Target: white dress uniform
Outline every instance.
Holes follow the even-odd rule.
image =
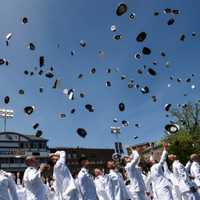
[[[193,187],[196,185],[194,184],[193,184],[189,177],[186,169],[183,164],[177,160],[173,162],[172,167],[173,173],[176,178],[177,178],[180,192],[183,200],[199,200],[200,198],[199,196],[198,198],[198,193],[195,193],[191,192],[191,187]]]
[[[26,194],[26,190],[20,183],[18,186],[18,183],[16,187],[18,198],[20,200],[26,200],[27,199]]]
[[[60,156],[59,160],[56,163],[54,167],[53,178],[54,176],[55,184],[55,189],[56,195],[58,200],[78,200],[78,195],[74,180],[67,166],[66,165],[66,155],[64,151],[60,151],[55,153],[60,155]]]
[[[161,157],[160,161],[152,166],[150,171],[151,175],[150,174],[154,193],[156,199],[161,200],[173,200],[171,188],[171,184],[169,180],[165,177],[163,166],[165,161],[166,161],[167,156],[167,152],[168,151],[164,150]]]
[[[106,183],[105,177],[102,175],[100,175],[96,177],[94,181],[96,188],[97,193],[99,200],[109,200],[108,197],[108,196],[105,189]]]
[[[78,174],[78,178],[77,176],[79,188],[81,196],[83,200],[96,200],[98,199],[96,191],[95,185],[92,178],[88,172],[88,170],[84,168],[82,168]]]
[[[139,170],[136,165],[140,159],[140,157],[137,151],[132,151],[132,158],[131,162],[126,164],[125,169],[127,173],[129,179],[131,183],[129,189],[131,193],[131,198],[135,200],[144,200],[146,199],[145,196],[146,189],[144,181],[140,170]]]
[[[174,175],[173,172],[170,171],[168,167],[167,162],[165,162],[164,165],[164,173],[166,177],[170,180],[172,184],[171,185],[172,195],[174,200],[180,200],[181,198],[181,194],[179,188],[179,183],[177,179]]]
[[[110,172],[107,177],[106,186],[106,191],[109,198],[109,200],[126,200],[130,199],[127,189],[124,182],[123,178],[120,174],[113,170],[110,170]]]
[[[12,199],[13,200],[18,200],[18,198],[16,190],[16,185],[13,179],[12,180],[11,174],[4,172],[6,171],[0,170],[0,200],[10,200],[10,196]]]
[[[43,183],[41,176],[41,171],[36,169],[33,167],[29,167],[25,170],[23,179],[26,190],[27,199],[25,200],[47,200],[47,197],[45,185]]]
[[[196,184],[199,189],[198,188],[199,195],[200,193],[200,164],[197,162],[193,161],[191,165],[190,171],[191,175],[194,179],[195,184]]]

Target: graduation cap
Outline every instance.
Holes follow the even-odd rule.
[[[6,37],[6,41],[9,41],[12,37],[12,33],[11,32],[7,34]]]
[[[81,137],[85,138],[87,134],[87,131],[86,130],[82,128],[78,128],[77,130],[77,134]]]
[[[159,16],[159,12],[154,12],[154,16]]]
[[[33,129],[37,129],[39,127],[39,123],[35,123],[33,126]]]
[[[179,125],[177,124],[167,124],[165,127],[165,131],[169,134],[173,134],[177,133],[180,129]]]
[[[45,88],[40,87],[39,90],[40,93],[43,93],[44,89]]]
[[[110,30],[113,32],[115,32],[117,29],[116,25],[111,25]]]
[[[28,18],[27,17],[23,17],[22,20],[23,25],[24,24],[28,23]]]
[[[128,88],[130,88],[130,89],[134,87],[134,83],[131,81],[129,81],[128,84]]]
[[[157,74],[155,70],[153,68],[149,68],[148,71],[149,74],[153,76],[155,76]]]
[[[76,110],[74,109],[75,108],[71,109],[70,113],[73,114],[74,114]]]
[[[136,38],[137,43],[138,42],[142,42],[146,39],[147,35],[146,32],[142,32],[138,34]]]
[[[129,19],[132,20],[134,20],[136,15],[135,13],[130,13],[129,15]]]
[[[111,81],[107,81],[106,84],[107,87],[111,87],[112,84]]]
[[[164,108],[166,109],[164,110],[168,112],[170,109],[172,105],[173,104],[165,104]]]
[[[106,73],[110,74],[112,71],[109,67],[106,71]]]
[[[115,117],[113,120],[114,123],[117,123],[118,121],[117,117],[116,119]]]
[[[40,56],[39,59],[39,64],[41,68],[44,64],[44,56]]]
[[[35,45],[33,43],[29,43],[28,48],[33,51],[36,49]]]
[[[134,56],[135,59],[140,60],[142,56],[140,53],[136,53]]]
[[[180,14],[180,10],[176,9],[174,9],[173,8],[172,13],[176,15]]]
[[[138,139],[139,137],[138,136],[134,136],[134,139]]]
[[[5,64],[6,60],[7,59],[1,58],[0,61],[0,65],[1,65]]]
[[[37,131],[35,135],[37,137],[41,137],[43,133],[41,130],[37,130]]]
[[[78,80],[79,79],[83,78],[83,74],[79,74],[78,76]]]
[[[157,102],[157,97],[155,96],[150,97],[152,98],[153,102]]]
[[[46,72],[45,76],[48,78],[53,78],[54,76],[54,75],[51,71],[47,71],[49,72]]]
[[[143,47],[142,52],[144,55],[150,55],[151,53],[151,49],[147,47]]]
[[[59,114],[59,115],[61,119],[66,118],[66,114],[62,113]]]
[[[54,82],[53,86],[51,87],[54,89],[55,89],[59,88],[60,84],[60,80],[56,79]]]
[[[182,34],[180,38],[180,41],[184,41],[186,37],[185,34]]]
[[[96,72],[96,68],[92,68],[90,71],[91,74],[95,74]]]
[[[197,35],[196,32],[192,32],[192,36],[195,37]]]
[[[83,40],[80,41],[80,46],[83,47],[87,46],[86,45],[86,42]]]
[[[42,70],[41,70],[37,73],[40,75],[41,75],[45,72]]]
[[[75,55],[75,51],[73,49],[71,52],[70,50],[70,55],[73,56]]]
[[[147,86],[144,87],[139,90],[144,94],[150,93],[149,92],[149,87]]]
[[[110,127],[111,129],[111,133],[114,134],[120,134],[121,130],[121,128],[119,127]]]
[[[84,93],[80,93],[80,97],[83,98],[85,97],[85,94]]]
[[[164,57],[166,56],[165,52],[161,52],[161,56]]]
[[[129,122],[125,120],[121,120],[123,121],[121,122],[123,127],[128,127],[129,126]]]
[[[171,8],[167,8],[163,10],[164,14],[171,14],[172,13],[172,9]]]
[[[128,8],[128,7],[125,3],[121,3],[117,6],[116,13],[117,16],[121,16],[127,12]]]
[[[75,90],[73,89],[71,89],[67,90],[69,89],[64,89],[63,91],[64,95],[68,96],[69,101],[70,100],[74,100],[74,94]]]
[[[7,96],[5,97],[4,98],[4,103],[7,104],[10,102],[10,98],[11,97]]]
[[[21,89],[17,92],[21,95],[23,95],[25,93],[23,89]]]
[[[35,108],[34,106],[27,106],[24,108],[24,112],[28,115],[30,115],[34,112]]]
[[[121,102],[118,107],[119,109],[119,111],[123,112],[125,109],[125,104]]]
[[[173,18],[172,18],[168,20],[167,24],[169,25],[173,25],[175,23],[175,19]]]
[[[94,112],[93,106],[90,104],[86,104],[85,107],[86,110],[90,112]]]
[[[119,40],[123,38],[122,35],[123,34],[117,34],[113,36],[114,41],[115,40]]]
[[[136,128],[139,128],[140,126],[137,122],[135,125]]]

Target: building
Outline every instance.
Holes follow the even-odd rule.
[[[47,144],[48,140],[41,137],[37,137],[33,135],[23,135],[19,133],[13,132],[1,132],[0,135],[0,169],[1,169],[12,172],[22,172],[25,170],[26,166],[24,161],[26,156],[34,155],[37,156],[41,163],[42,162],[46,162],[48,157],[49,151]]]
[[[66,163],[72,173],[76,173],[80,170],[80,166],[78,161],[80,157],[85,156],[89,159],[91,164],[90,166],[90,170],[92,170],[96,168],[104,169],[107,161],[112,159],[112,156],[114,152],[114,149],[106,149],[88,148],[78,148],[80,147],[74,148],[64,148],[58,147],[60,148],[52,148],[51,147],[50,152],[53,153],[57,151],[61,151],[61,150],[66,152]]]
[[[101,149],[77,148],[49,148],[47,144],[48,140],[41,137],[37,137],[33,135],[25,135],[20,133],[12,132],[0,132],[0,169],[14,173],[18,172],[22,172],[26,169],[25,160],[26,156],[34,155],[39,159],[40,163],[44,163],[48,162],[48,156],[50,152],[52,153],[63,150],[66,152],[66,162],[68,166],[72,173],[76,173],[80,168],[78,161],[80,157],[84,155],[88,157],[91,161],[91,169],[97,168],[104,168],[106,162],[112,158],[112,154],[114,153],[114,149]]]
[[[159,160],[161,156],[162,152],[162,144],[161,146],[160,142],[146,142],[148,143],[144,143],[133,145],[127,148],[127,151],[129,155],[131,151],[130,150],[131,148],[135,149],[139,149],[140,152],[142,157],[147,161],[149,160],[150,156],[152,156],[153,154],[154,159]]]

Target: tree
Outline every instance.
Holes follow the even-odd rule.
[[[166,135],[164,139],[164,141],[170,143],[169,149],[169,153],[171,153],[176,154],[178,158],[181,162],[185,164],[188,160],[190,155],[194,153],[200,153],[200,102],[195,103],[193,104],[189,102],[189,103],[178,107],[178,108],[170,110],[170,112],[171,116],[175,118],[175,123],[179,125],[180,127],[180,131],[176,134]]]
[[[176,118],[176,122],[181,128],[182,129],[187,131],[192,134],[198,132],[199,134],[200,126],[200,102],[197,102],[193,104],[190,102],[187,104],[183,104],[185,105],[180,106],[177,108],[170,110],[170,112],[171,116]]]

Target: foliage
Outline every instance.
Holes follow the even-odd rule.
[[[180,131],[176,134],[166,135],[164,139],[166,142],[170,143],[169,149],[169,153],[171,153],[176,154],[178,158],[181,162],[185,164],[188,160],[191,154],[196,153],[200,154],[200,102],[198,102],[193,104],[191,103],[186,104],[176,109],[172,109],[170,112],[173,117],[175,117],[175,123],[177,123],[180,127]]]

